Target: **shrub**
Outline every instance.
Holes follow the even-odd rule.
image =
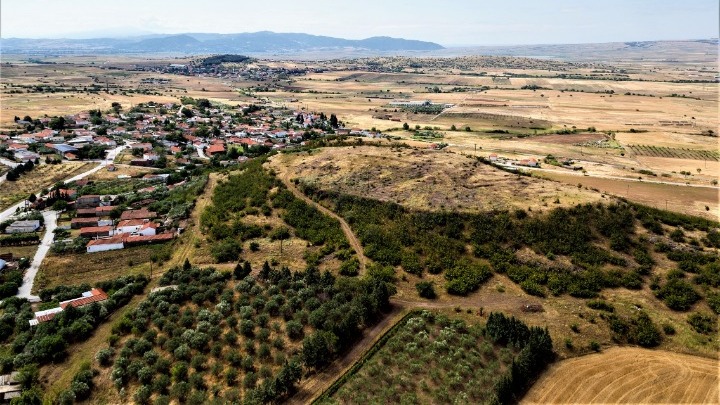
[[[685,311],[689,309],[702,297],[694,290],[690,284],[680,279],[670,279],[658,291],[656,294],[658,298],[662,299],[669,308],[680,311]]]
[[[423,281],[416,283],[415,287],[418,292],[419,296],[423,298],[432,299],[436,298],[436,294],[434,288],[433,282],[427,281]]]
[[[358,258],[354,257],[350,259],[345,261],[341,265],[339,272],[341,275],[348,276],[354,276],[358,275],[360,265]]]
[[[695,331],[702,334],[709,334],[715,332],[716,328],[716,317],[700,313],[692,313],[688,318],[688,322]]]
[[[106,367],[110,365],[114,351],[110,348],[106,348],[98,351],[96,355],[96,359],[101,366]]]
[[[485,265],[466,262],[462,262],[446,272],[445,277],[448,281],[446,288],[449,293],[455,295],[465,295],[478,289],[481,284],[491,277],[492,274],[489,267]]]
[[[614,313],[614,307],[610,304],[605,301],[601,300],[592,300],[587,302],[587,306],[593,309],[599,310],[612,313],[613,311]]]

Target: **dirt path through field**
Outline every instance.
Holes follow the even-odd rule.
[[[664,404],[695,403],[716,404],[720,402],[718,386],[720,382],[718,375],[719,360],[664,351],[625,347],[614,347],[599,353],[565,360],[552,365],[532,387],[521,403],[528,404],[558,404],[577,403],[590,404],[611,403]]]
[[[341,217],[332,211],[314,201],[301,192],[297,187],[290,179],[290,173],[287,169],[282,175],[278,176],[290,191],[298,198],[313,206],[326,215],[338,220],[345,235],[352,248],[354,249],[358,257],[360,264],[359,272],[361,276],[365,274],[368,258],[364,255],[364,251],[362,245],[347,222]]]

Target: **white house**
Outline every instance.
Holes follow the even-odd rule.
[[[145,225],[147,221],[142,219],[130,219],[128,220],[123,220],[118,223],[116,229],[116,233],[136,233]]]
[[[145,236],[149,236],[156,235],[156,232],[157,224],[153,222],[146,222],[146,223],[142,225],[138,231],[136,231],[137,234]]]

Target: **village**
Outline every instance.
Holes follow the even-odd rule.
[[[207,171],[242,163],[254,157],[268,152],[302,147],[307,141],[332,134],[380,137],[380,133],[358,129],[345,129],[334,115],[254,105],[225,106],[212,104],[206,99],[182,98],[179,103],[158,104],[151,102],[138,104],[126,110],[116,102],[108,111],[93,110],[59,117],[16,117],[14,130],[0,133],[0,163],[11,168],[0,180],[0,184],[18,182],[34,168],[76,162],[98,163],[93,169],[64,182],[38,185],[42,190],[28,196],[0,215],[0,280],[4,297],[15,295],[15,289],[21,281],[26,297],[32,299],[33,278],[46,255],[85,254],[100,255],[110,251],[170,242],[185,229],[193,198],[186,195],[204,186]],[[13,254],[13,249],[40,246],[34,256]],[[103,180],[88,180],[83,176],[92,173],[102,176]]]

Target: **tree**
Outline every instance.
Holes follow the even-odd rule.
[[[456,131],[457,129],[456,125],[454,124],[453,124],[450,129],[452,131]]]
[[[54,130],[61,130],[65,128],[66,126],[66,121],[64,117],[56,117],[51,119],[49,123],[49,127]]]
[[[122,109],[122,107],[120,103],[118,102],[112,102],[111,106],[115,113],[119,113]]]
[[[421,281],[423,282],[418,282],[415,286],[418,292],[419,296],[424,298],[431,299],[436,298],[436,294],[434,288],[433,283],[429,281]]]
[[[33,203],[38,200],[37,199],[36,195],[33,193],[32,192],[28,198],[28,201],[31,203]]]
[[[333,359],[335,354],[338,349],[338,338],[334,333],[327,331],[319,330],[314,332],[303,340],[302,353],[303,362],[309,367],[318,369],[328,364]]]
[[[335,114],[331,114],[330,119],[330,124],[332,128],[338,128],[338,120]]]
[[[409,124],[408,123],[404,123],[403,125],[403,129],[405,130],[409,130],[410,128]]]

